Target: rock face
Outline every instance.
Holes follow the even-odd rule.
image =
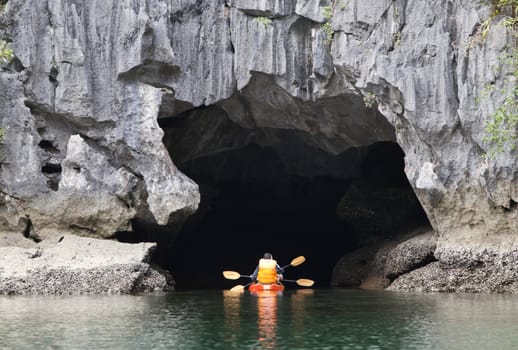
[[[17,232],[19,218],[29,215],[34,229],[43,237],[59,232],[67,232],[98,237],[107,237],[118,231],[130,230],[132,218],[140,218],[155,224],[164,225],[181,220],[196,210],[199,200],[197,185],[180,172],[173,164],[161,140],[163,133],[157,123],[157,115],[163,91],[159,88],[140,82],[124,72],[139,65],[142,47],[149,18],[144,9],[132,8],[129,2],[120,7],[106,3],[84,7],[74,3],[9,1],[3,19],[17,52],[13,70],[0,74],[2,127],[6,134],[3,151],[4,158],[1,169],[2,229]],[[164,61],[172,54],[171,47],[157,43],[161,48]],[[121,23],[112,23],[109,14],[112,10]],[[120,37],[110,39],[110,31],[119,33]],[[111,50],[116,42],[122,44],[119,50]],[[98,28],[95,21],[104,22]],[[26,35],[28,30],[36,35]]]
[[[506,244],[503,249],[488,242],[484,244],[467,243],[462,247],[447,250],[442,247],[436,250],[435,255],[439,261],[435,262],[413,271],[396,279],[389,289],[395,291],[416,291],[449,292],[455,291],[464,292],[488,292],[501,293],[505,292],[518,293],[518,271],[516,264],[518,251],[508,249]]]
[[[151,267],[148,262],[155,245],[150,243],[126,244],[110,241],[66,235],[53,237],[43,241],[37,247],[31,248],[0,247],[0,294],[32,294],[108,294],[131,293],[167,290],[170,286],[171,280],[170,276]]]
[[[242,0],[117,0],[79,2],[71,0],[10,0],[2,17],[1,34],[12,41],[16,61],[0,73],[0,119],[6,133],[0,177],[0,223],[2,231],[17,232],[28,229],[19,222],[28,215],[35,231],[43,237],[57,231],[102,237],[129,229],[133,217],[161,225],[180,221],[195,210],[199,200],[198,187],[170,162],[156,118],[175,118],[192,108],[215,105],[242,129],[256,130],[254,142],[264,145],[278,140],[280,130],[293,130],[306,145],[335,154],[381,141],[397,141],[405,154],[405,173],[438,236],[436,258],[440,261],[478,260],[476,250],[466,248],[467,241],[482,249],[486,246],[497,247],[498,256],[515,256],[518,215],[518,169],[516,151],[506,151],[489,160],[483,157],[489,146],[484,143],[484,123],[497,106],[492,101],[502,101],[509,87],[510,68],[496,69],[513,38],[499,19],[491,27],[486,40],[481,40],[480,25],[491,12],[485,1],[299,0],[252,1]],[[190,158],[251,141],[246,136],[234,145],[223,145],[214,137],[203,147],[188,150]],[[488,83],[494,87],[489,99],[478,101]],[[332,8],[332,19],[325,19],[325,6]]]
[[[427,267],[436,260],[434,254],[436,247],[436,237],[433,232],[420,230],[410,233],[411,238],[400,237],[382,241],[359,249],[343,256],[334,268],[332,279],[332,286],[349,287],[358,287],[366,289],[376,289],[393,288],[392,280],[398,282],[407,277],[407,273],[416,271],[423,266]],[[408,291],[413,284],[408,283]]]

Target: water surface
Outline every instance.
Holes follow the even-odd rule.
[[[477,294],[408,294],[335,289],[286,291],[281,295],[260,295],[240,294],[218,291],[189,291],[155,295],[121,296],[28,297],[0,297],[0,349],[518,349],[518,296]]]

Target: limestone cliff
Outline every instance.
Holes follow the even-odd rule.
[[[156,119],[163,89],[139,81],[128,72],[142,64],[151,44],[157,47],[154,67],[174,71],[173,54],[165,33],[160,34],[149,26],[158,24],[168,10],[166,4],[150,5],[148,14],[145,4],[113,2],[84,4],[73,2],[9,1],[3,19],[16,52],[17,71],[6,71],[1,74],[2,97],[2,127],[6,133],[1,177],[3,202],[2,215],[4,230],[16,229],[20,217],[29,214],[35,229],[42,235],[56,231],[107,237],[118,231],[129,230],[131,218],[140,217],[162,225],[169,223],[174,217],[193,213],[199,200],[197,186],[173,165],[161,140],[163,134]]]
[[[405,172],[438,237],[435,257],[452,263],[484,255],[485,264],[495,263],[493,251],[512,252],[517,248],[518,206],[518,158],[515,151],[502,153],[489,160],[483,157],[489,146],[483,142],[485,121],[503,95],[510,70],[494,70],[513,38],[500,21],[491,26],[486,40],[480,40],[480,25],[491,12],[485,1],[393,0],[116,0],[94,1],[56,0],[10,0],[2,16],[2,36],[10,39],[17,59],[0,72],[0,121],[6,133],[0,176],[1,193],[0,218],[1,231],[25,230],[20,220],[29,214],[34,230],[43,236],[56,231],[105,237],[130,229],[131,219],[138,218],[161,225],[180,221],[198,208],[198,186],[175,167],[166,151],[157,118],[173,118],[187,110],[201,106],[216,106],[243,129],[262,131],[226,144],[210,135],[184,152],[190,157],[251,141],[269,145],[282,130],[296,130],[302,142],[333,154],[379,141],[397,141],[405,153]],[[490,99],[478,101],[487,83],[496,86]]]

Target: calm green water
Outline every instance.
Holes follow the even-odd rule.
[[[328,290],[302,291],[287,291],[281,296],[272,295],[260,296],[211,291],[175,292],[163,295],[72,297],[0,297],[0,349],[518,349],[518,296],[502,295],[401,294],[350,290]]]

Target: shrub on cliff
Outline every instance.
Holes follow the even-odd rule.
[[[13,51],[9,46],[9,45],[6,41],[2,40],[0,40],[0,64],[4,64],[9,62],[13,59],[14,55]]]
[[[0,129],[0,145],[4,144],[3,143],[4,131],[1,127]],[[0,167],[3,160],[2,157],[3,159],[3,154],[1,152],[0,150]]]
[[[505,67],[513,73],[506,78],[507,91],[497,91],[501,94],[505,96],[504,100],[497,104],[493,113],[488,116],[485,125],[485,131],[486,135],[484,140],[489,146],[489,156],[491,157],[498,153],[502,152],[507,148],[511,150],[516,149],[518,138],[516,133],[518,124],[518,49],[517,45],[518,37],[518,0],[491,0],[491,14],[487,20],[482,23],[480,31],[482,40],[485,40],[494,20],[503,18],[503,23],[511,32],[515,37],[511,47],[506,54],[501,57],[497,70],[501,70]],[[493,85],[487,85],[481,97],[481,98],[489,99]]]

